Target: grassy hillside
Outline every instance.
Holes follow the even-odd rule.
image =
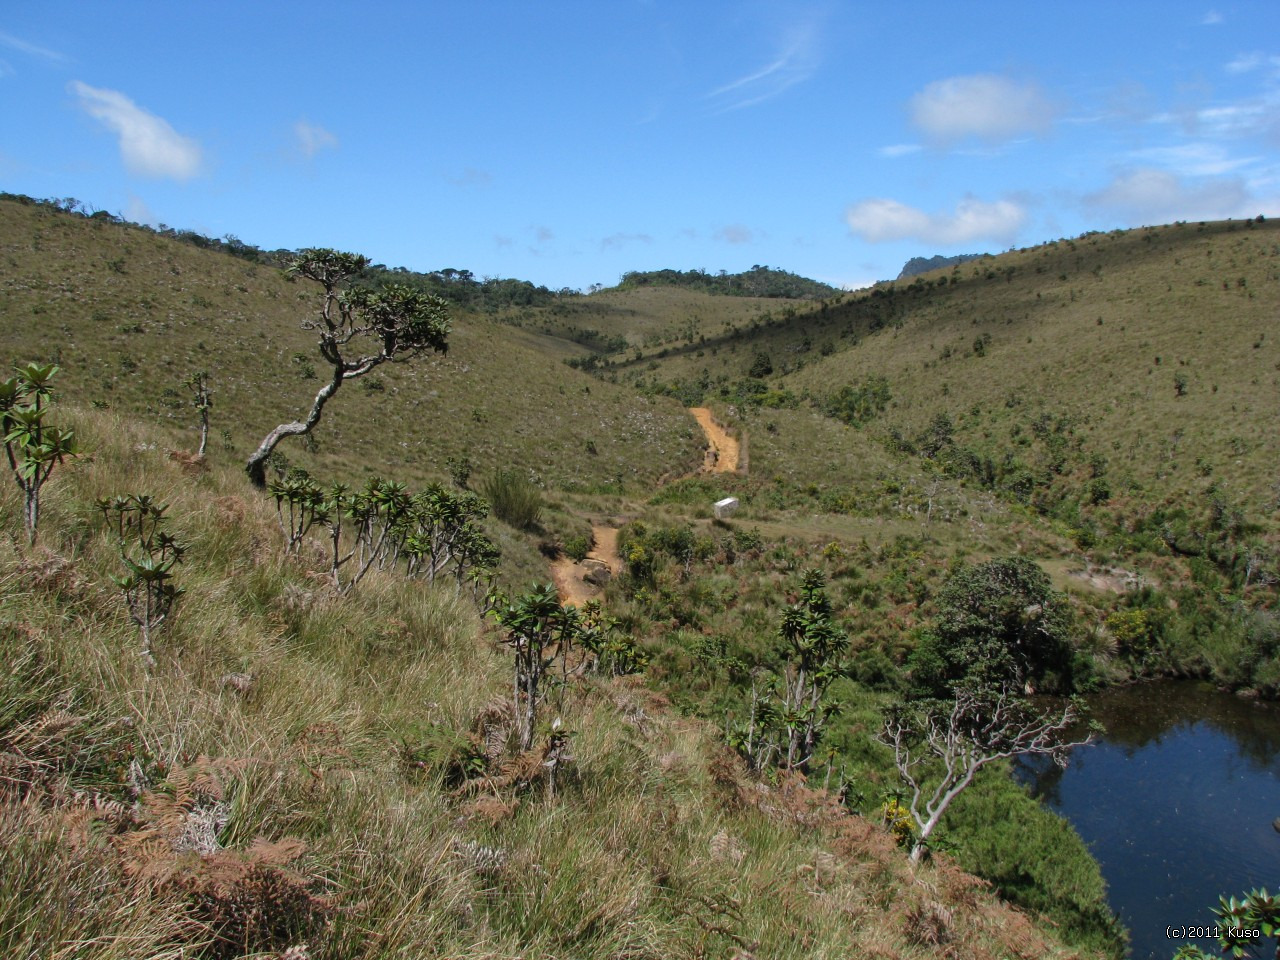
[[[303,414],[326,375],[312,339],[299,325],[319,307],[318,287],[290,281],[278,270],[177,242],[128,225],[80,217],[47,207],[0,200],[0,354],[12,360],[57,360],[65,369],[60,388],[70,400],[97,403],[167,428],[165,443],[194,449],[196,420],[181,382],[197,369],[207,369],[214,394],[212,453],[220,459],[245,458],[272,426]],[[469,457],[478,475],[503,467],[525,471],[544,485],[569,489],[596,489],[648,483],[667,471],[697,464],[696,426],[672,400],[637,401],[632,392],[579,374],[560,361],[581,348],[469,315],[457,315],[447,357],[381,367],[371,376],[347,384],[330,405],[312,443],[281,445],[280,453],[319,476],[357,480],[375,472],[413,483],[445,476],[445,459]]]
[[[91,454],[59,469],[48,489],[39,546],[24,548],[15,485],[0,488],[0,522],[10,546],[0,565],[0,642],[6,667],[0,678],[0,831],[10,855],[0,859],[0,951],[9,956],[121,958],[665,957],[750,955],[775,957],[936,957],[940,944],[966,958],[1073,956],[942,856],[912,871],[883,827],[847,813],[794,781],[770,787],[750,781],[710,727],[678,716],[632,680],[587,673],[557,688],[547,708],[572,735],[549,771],[545,729],[528,756],[512,752],[509,726],[510,654],[466,599],[377,573],[340,599],[312,572],[310,552],[288,556],[269,499],[252,493],[233,464],[193,476],[156,449],[160,436],[113,413],[61,407],[58,417],[74,426]],[[157,664],[148,670],[137,653],[137,635],[111,577],[122,566],[95,500],[147,492],[168,504],[169,529],[188,549],[176,577],[185,592],[154,644]]]
[[[417,488],[471,460],[473,489],[508,467],[542,490],[543,520],[519,529],[491,517],[485,528],[504,551],[498,583],[509,592],[548,578],[546,553],[588,553],[592,529],[621,548],[602,598],[644,680],[563,671],[554,706],[575,736],[553,790],[540,763],[490,741],[511,681],[509,651],[468,602],[381,574],[342,598],[327,591],[319,546],[286,556],[270,502],[251,493],[239,465],[268,428],[305,410],[322,366],[299,322],[315,310],[317,291],[272,269],[122,225],[1,201],[0,351],[12,360],[54,359],[94,455],[59,472],[39,553],[15,547],[3,614],[12,646],[40,651],[17,668],[11,745],[62,702],[91,743],[109,717],[130,716],[147,737],[82,756],[53,741],[45,779],[28,770],[13,781],[44,799],[48,817],[15,821],[13,836],[55,844],[99,791],[110,843],[87,847],[103,876],[157,879],[132,851],[186,823],[171,807],[196,776],[243,817],[218,840],[302,915],[274,941],[321,936],[324,956],[411,956],[426,941],[443,956],[798,956],[1051,955],[1058,949],[956,869],[973,871],[1076,949],[1116,955],[1121,943],[1098,870],[1078,837],[997,769],[981,775],[936,836],[950,853],[913,875],[878,823],[898,783],[891,756],[871,739],[887,706],[915,692],[947,586],[989,558],[1031,559],[1051,577],[1069,667],[1055,681],[1063,691],[1167,673],[1200,675],[1251,695],[1280,696],[1280,554],[1274,484],[1280,236],[1271,222],[1185,225],[1080,238],[993,257],[820,303],[731,297],[658,284],[561,298],[484,317],[457,314],[447,356],[380,370],[337,394],[314,440],[281,449],[323,482],[380,474]],[[778,627],[808,568],[826,577],[834,622],[850,639],[831,692],[819,777],[840,797],[820,796],[776,768],[746,775],[735,736],[788,666]],[[131,627],[107,576],[116,562],[93,498],[132,491],[171,499],[174,529],[193,544],[180,574],[187,589],[150,677],[130,652]],[[193,942],[226,916],[200,870],[177,869],[162,849],[155,943]],[[209,470],[184,475],[167,450],[194,448],[196,416],[181,380],[203,366],[215,389]],[[742,454],[738,471],[697,473],[704,441],[686,407],[710,404]],[[119,757],[138,758],[154,798],[133,812]],[[740,498],[732,520],[712,519],[712,502]],[[18,504],[12,483],[3,501],[15,544]],[[79,852],[49,867],[80,877]],[[117,915],[141,895],[127,881]],[[257,832],[278,845],[252,852]]]
[[[951,417],[958,439],[985,450],[1027,443],[1025,435],[1042,412],[1069,421],[1073,443],[1084,453],[1101,455],[1145,501],[1201,496],[1207,471],[1255,514],[1269,513],[1275,497],[1276,432],[1270,428],[1279,383],[1280,337],[1274,326],[1280,299],[1280,226],[1274,222],[1230,221],[1094,234],[991,257],[830,300],[816,307],[774,307],[735,327],[704,323],[685,338],[668,337],[647,350],[641,361],[620,353],[608,373],[653,391],[735,400],[754,398],[770,407],[807,401],[824,410],[839,389],[884,376],[891,398],[874,431],[917,438],[940,412]]]
[[[1115,486],[1158,501],[1200,496],[1210,475],[1255,515],[1265,515],[1276,496],[1274,471],[1280,440],[1271,425],[1280,391],[1280,334],[1275,327],[1280,298],[1280,224],[1247,221],[1166,227],[1093,235],[961,266],[883,296],[901,306],[890,327],[865,338],[858,346],[807,365],[784,380],[790,389],[824,397],[833,386],[885,376],[893,399],[879,427],[918,436],[940,412],[951,415],[959,439],[993,451],[1016,446],[1041,414],[1068,420],[1073,442],[1083,454],[1104,456],[1118,477]]]

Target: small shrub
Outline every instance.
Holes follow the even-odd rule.
[[[470,458],[465,455],[457,458],[447,457],[445,463],[453,483],[461,489],[468,489],[468,484],[473,468]]]
[[[583,535],[579,535],[570,537],[565,540],[563,550],[566,556],[577,562],[583,561],[588,555],[590,548],[590,542],[589,538]]]
[[[24,495],[24,520],[29,543],[35,544],[39,520],[40,493],[55,466],[78,454],[79,448],[72,430],[49,425],[44,422],[51,396],[50,382],[60,369],[55,363],[43,367],[33,362],[17,370],[17,376],[0,382],[0,431],[14,477]]]
[[[174,584],[174,566],[182,561],[185,549],[173,536],[161,529],[167,521],[166,507],[145,494],[98,499],[97,505],[114,535],[127,571],[123,577],[111,577],[124,596],[131,618],[139,628],[142,658],[149,667],[155,664],[151,651],[152,634],[167,620],[174,604],[184,590]]]

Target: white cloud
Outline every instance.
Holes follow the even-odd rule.
[[[1261,157],[1232,157],[1220,144],[1197,142],[1174,146],[1150,148],[1134,151],[1129,154],[1142,167],[1152,164],[1183,176],[1218,176],[1236,171],[1255,165]]]
[[[1264,55],[1257,52],[1253,52],[1238,55],[1224,67],[1227,73],[1239,74],[1250,72],[1262,66],[1265,61]]]
[[[326,129],[310,122],[305,118],[301,118],[294,123],[293,130],[298,148],[307,159],[311,159],[323,149],[335,149],[340,145],[336,136]]]
[[[1175,112],[1165,112],[1151,116],[1153,124],[1181,127],[1183,131],[1206,139],[1263,137],[1273,141],[1280,140],[1280,88],[1265,90],[1257,97],[1209,107],[1197,107]]]
[[[729,224],[716,231],[714,239],[734,245],[749,244],[754,238],[754,233],[750,228],[742,224]]]
[[[4,46],[30,56],[56,63],[63,63],[67,61],[67,57],[61,53],[22,40],[7,33],[0,32],[0,46]]]
[[[815,275],[812,279],[848,291],[855,291],[872,287],[883,278],[868,274],[863,276],[851,278],[847,276]]]
[[[1215,9],[1211,9],[1206,12],[1201,20],[1201,25],[1210,26],[1218,25],[1224,22],[1224,18],[1222,14]]]
[[[896,144],[882,147],[877,151],[881,156],[889,158],[895,158],[916,153],[922,150],[921,144]]]
[[[1206,220],[1253,215],[1255,202],[1243,180],[1237,177],[1218,178],[1192,182],[1166,170],[1140,168],[1118,173],[1106,187],[1083,198],[1088,207],[1110,211],[1128,217],[1130,222],[1150,224],[1184,220]]]
[[[116,91],[95,88],[74,80],[68,88],[79,97],[81,108],[117,135],[123,161],[130,172],[140,176],[157,178],[166,177],[177,180],[187,180],[199,173],[202,162],[201,148],[194,139],[178,134],[166,121],[142,109],[126,96]]]
[[[1059,112],[1034,83],[1019,83],[1000,75],[981,74],[948,78],[930,84],[912,98],[909,105],[912,122],[931,139],[946,144],[972,137],[991,142],[1001,142],[1026,134],[1045,134]]]
[[[775,57],[766,64],[711,91],[705,98],[716,103],[721,113],[753,106],[774,98],[793,86],[810,78],[817,70],[820,60],[817,50],[818,22],[811,18],[792,25],[784,34],[781,48]]]
[[[929,213],[888,198],[875,198],[862,201],[850,207],[846,213],[846,220],[851,231],[866,241],[873,243],[912,239],[938,246],[953,246],[967,244],[980,240],[1008,243],[1014,239],[1026,221],[1028,214],[1022,205],[1007,199],[988,203],[969,196],[959,202],[954,213]]]

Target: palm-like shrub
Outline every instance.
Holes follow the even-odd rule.
[[[149,495],[126,495],[97,500],[97,505],[115,536],[126,571],[125,576],[112,576],[113,580],[124,596],[131,618],[138,627],[141,641],[141,656],[149,667],[155,663],[151,650],[153,633],[167,620],[175,603],[184,590],[174,583],[174,567],[182,561],[185,548],[165,529],[167,504],[160,504]]]
[[[56,364],[44,365],[30,363],[17,369],[17,376],[0,382],[0,428],[8,460],[16,481],[24,493],[24,521],[29,542],[34,543],[37,535],[41,491],[56,465],[79,452],[72,429],[58,427],[44,423],[51,394],[50,381],[60,370]]]

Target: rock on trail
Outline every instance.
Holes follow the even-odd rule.
[[[566,556],[561,556],[551,564],[552,576],[563,604],[582,606],[585,602],[598,596],[609,579],[621,570],[621,559],[618,553],[618,527],[592,524],[593,546],[585,559],[579,563]]]

